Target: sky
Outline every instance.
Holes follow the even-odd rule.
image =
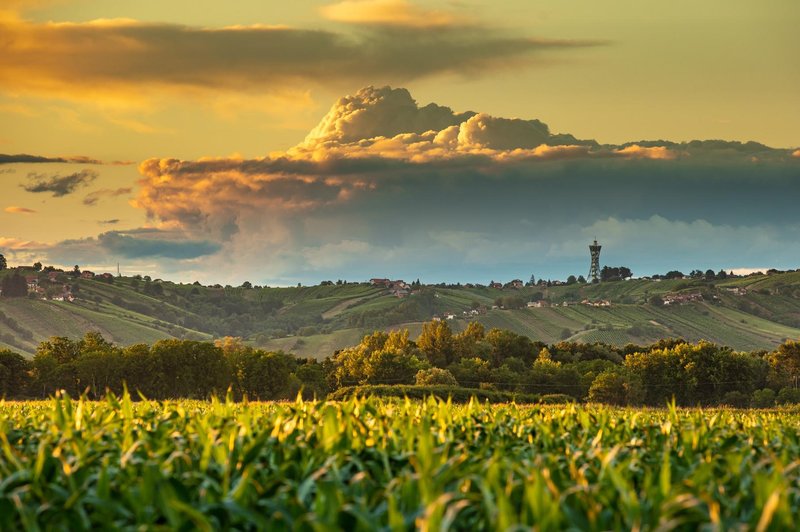
[[[800,218],[794,205],[800,193],[800,60],[800,4],[795,0],[754,1],[457,1],[365,0],[284,2],[189,0],[4,0],[0,8],[0,252],[14,265],[39,261],[52,265],[139,274],[186,282],[283,285],[389,277],[466,283],[588,274],[588,244],[596,237],[603,246],[601,264],[629,266],[636,275],[695,269],[800,268]]]

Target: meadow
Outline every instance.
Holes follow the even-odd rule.
[[[758,410],[712,409],[627,409],[593,405],[454,405],[441,400],[352,399],[340,402],[235,403],[231,401],[136,401],[125,395],[97,402],[59,398],[43,401],[0,403],[0,529],[154,529],[387,530],[509,530],[521,525],[534,525],[541,530],[601,530],[730,529],[792,530],[800,502],[800,410],[793,408]]]

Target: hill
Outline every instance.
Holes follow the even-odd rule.
[[[407,297],[398,297],[385,287],[361,283],[327,282],[317,286],[289,288],[200,286],[134,277],[79,279],[61,273],[51,282],[47,274],[32,272],[38,277],[39,293],[20,298],[0,297],[0,345],[32,355],[38,342],[54,335],[77,337],[92,329],[119,344],[150,342],[165,338],[208,339],[225,336],[239,336],[255,346],[321,358],[357,342],[362,335],[376,329],[409,328],[413,337],[420,332],[422,323],[435,317],[448,320],[454,330],[461,330],[474,319],[488,327],[502,327],[548,343],[564,339],[589,342],[646,344],[665,337],[681,337],[691,341],[704,339],[745,350],[772,348],[787,338],[800,338],[800,272],[773,273],[711,281],[699,279],[652,280],[640,279],[593,284],[545,285],[501,289],[475,285],[443,285],[415,287]],[[73,301],[42,300],[43,294],[65,287],[75,296]],[[527,307],[530,301],[539,301],[539,307]]]

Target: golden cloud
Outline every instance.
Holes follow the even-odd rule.
[[[334,21],[357,24],[371,24],[420,28],[430,28],[457,25],[465,23],[464,19],[450,12],[427,9],[417,6],[405,0],[347,0],[322,7],[320,11],[327,18]]]
[[[24,207],[16,206],[9,206],[4,209],[4,212],[8,213],[17,214],[33,214],[38,211]]]
[[[127,19],[105,19],[79,23],[67,22],[37,23],[13,17],[0,17],[0,84],[6,91],[23,92],[127,106],[144,105],[155,94],[172,91],[193,95],[207,95],[209,91],[259,94],[285,92],[287,88],[360,83],[375,80],[410,80],[447,73],[486,72],[516,64],[543,50],[596,45],[592,42],[570,42],[510,36],[478,27],[441,28],[419,35],[419,29],[409,26],[421,17],[442,25],[447,19],[401,2],[371,3],[363,23],[377,25],[381,13],[406,13],[393,31],[340,32],[259,25],[207,28],[139,22]],[[329,7],[341,17],[353,10],[344,3]],[[145,124],[129,123],[135,129],[147,128]]]
[[[633,144],[623,148],[615,150],[614,154],[624,157],[631,158],[657,159],[666,160],[675,159],[678,155],[678,153],[664,146],[659,146],[645,147],[637,144]]]

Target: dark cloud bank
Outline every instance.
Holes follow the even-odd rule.
[[[800,218],[794,206],[800,194],[800,159],[787,149],[773,149],[760,144],[714,140],[685,142],[641,141],[612,146],[553,132],[541,121],[501,119],[478,113],[457,113],[436,105],[418,107],[406,90],[369,88],[339,101],[302,143],[282,156],[254,160],[216,159],[193,161],[154,159],[141,164],[143,178],[137,204],[156,220],[176,225],[198,238],[221,243],[226,254],[249,257],[236,273],[268,279],[317,280],[324,277],[365,278],[375,274],[422,275],[428,279],[488,281],[484,277],[508,277],[535,274],[555,277],[586,272],[587,243],[595,236],[604,243],[603,262],[625,264],[642,274],[675,268],[800,267]]]

